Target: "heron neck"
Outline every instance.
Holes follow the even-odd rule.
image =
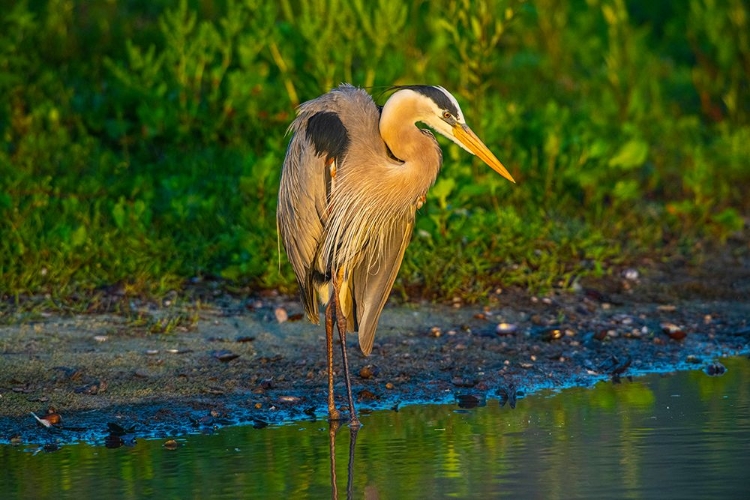
[[[380,122],[380,131],[383,139],[394,156],[405,162],[401,169],[402,174],[408,176],[414,176],[417,184],[425,184],[424,193],[434,181],[440,168],[442,159],[441,151],[434,137],[418,128],[414,121],[413,115],[406,111],[382,114]]]

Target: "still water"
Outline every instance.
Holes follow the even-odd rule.
[[[346,498],[391,499],[426,498],[681,498],[750,498],[750,359],[721,360],[728,369],[725,375],[713,378],[700,371],[642,377],[619,384],[603,382],[590,389],[576,388],[535,394],[519,400],[514,410],[490,398],[485,406],[464,410],[455,405],[409,406],[396,411],[381,411],[361,415],[364,426],[353,441],[348,428],[330,429],[326,421],[300,422],[268,428],[237,427],[221,429],[214,434],[179,437],[177,450],[164,447],[165,440],[139,440],[135,446],[113,449],[85,444],[67,445],[52,453],[38,452],[36,447],[0,446],[0,498]]]

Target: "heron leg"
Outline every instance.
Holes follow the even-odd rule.
[[[339,412],[336,408],[334,399],[333,358],[333,320],[334,306],[330,300],[326,307],[325,314],[326,343],[327,351],[328,394],[328,404],[329,420],[332,421],[340,420],[341,417]]]
[[[339,281],[341,277],[339,272],[334,280],[334,300],[337,326],[341,342],[342,356],[344,368],[347,393],[350,409],[350,427],[358,429],[361,425],[357,417],[351,387],[350,373],[346,348],[346,337],[347,321],[342,309],[339,297]]]

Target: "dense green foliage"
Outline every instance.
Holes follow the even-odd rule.
[[[721,241],[742,228],[750,205],[750,10],[745,0],[652,2],[645,0],[444,0],[440,1],[360,0],[242,0],[77,2],[71,0],[1,1],[0,8],[0,296],[15,297],[41,293],[64,299],[119,282],[128,293],[162,293],[198,276],[220,276],[229,283],[293,290],[294,279],[284,258],[279,272],[275,220],[275,196],[286,143],[284,135],[296,105],[345,80],[369,88],[382,103],[382,89],[393,83],[440,83],[459,97],[468,121],[511,171],[519,185],[513,186],[452,145],[446,145],[444,170],[420,215],[414,244],[409,250],[396,288],[406,295],[418,290],[434,297],[479,297],[492,287],[518,284],[536,289],[569,282],[575,275],[605,273],[615,264],[648,254],[658,257],[707,239]]]

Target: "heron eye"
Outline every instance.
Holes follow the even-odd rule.
[[[443,113],[443,117],[444,119],[448,119],[452,118],[452,116],[450,112],[448,111],[444,111]]]

